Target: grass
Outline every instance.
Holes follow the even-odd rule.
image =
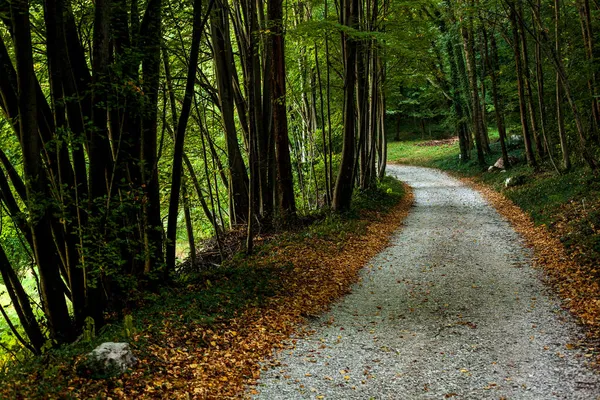
[[[388,146],[388,160],[412,165],[429,166],[437,166],[444,163],[449,162],[453,159],[458,157],[458,144],[435,146],[417,146],[425,141],[421,140],[412,140],[410,141],[391,142]]]

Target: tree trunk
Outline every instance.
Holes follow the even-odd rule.
[[[527,161],[530,166],[536,167],[537,163],[533,151],[528,121],[527,120],[527,110],[525,94],[525,89],[522,58],[521,45],[520,46],[521,37],[517,20],[517,14],[515,8],[515,3],[511,1],[508,5],[511,5],[511,9],[509,13],[513,36],[513,48],[516,68],[517,86],[519,101],[520,117]]]
[[[592,117],[592,129],[595,133],[592,136],[595,141],[600,144],[600,99],[598,96],[598,81],[600,74],[596,65],[595,67],[598,49],[595,48],[594,38],[594,34],[592,26],[592,15],[589,0],[577,0],[577,6],[579,13],[586,58],[589,64],[593,69],[589,76],[588,83],[588,87],[590,92]]]
[[[572,111],[578,135],[579,147],[580,154],[589,167],[594,171],[598,168],[598,163],[588,145],[582,120],[578,106],[573,95],[570,82],[562,59],[558,57],[555,48],[549,47],[545,49],[547,51],[560,79],[565,94]],[[543,25],[541,19],[537,18],[534,16],[535,22],[540,33],[543,43],[547,44],[551,42],[548,37],[547,31]]]
[[[538,106],[540,114],[540,127],[544,145],[543,148],[547,154],[551,163],[558,174],[560,172],[555,163],[551,144],[547,135],[546,128],[547,117],[546,114],[546,107],[544,97],[544,76],[541,43],[541,34],[538,29],[535,29],[536,38],[535,47],[535,56],[536,72],[537,90]],[[532,5],[533,18],[539,18],[541,10],[541,0],[537,0],[536,6]]]
[[[41,156],[42,148],[37,121],[37,97],[29,15],[29,4],[27,0],[16,0],[11,3],[11,9],[18,88],[18,105],[21,147],[23,154],[23,168],[26,179],[27,203],[30,214],[30,227],[32,236],[34,257],[41,277],[41,297],[47,318],[51,338],[59,343],[67,342],[73,338],[73,331],[64,293],[60,273],[53,261],[54,257],[52,246],[48,244],[53,242],[50,223],[51,217],[47,201],[50,197],[47,192],[47,181]]]
[[[445,22],[441,16],[438,19],[438,23],[441,33],[447,36],[445,47],[448,59],[448,63],[450,67],[451,90],[452,104],[456,120],[455,130],[459,139],[460,157],[460,162],[465,163],[470,160],[470,147],[468,135],[468,129],[466,125],[466,116],[463,105],[462,85],[457,62],[457,58],[462,56],[461,52],[457,52],[455,48],[455,35],[449,32]],[[447,1],[448,14],[452,12],[451,8],[451,3]]]
[[[570,153],[568,145],[564,122],[564,115],[562,103],[563,101],[563,90],[559,72],[556,72],[556,110],[557,126],[561,149],[562,154],[563,168],[567,171],[571,169]],[[554,0],[555,14],[555,49],[558,59],[562,57],[561,53],[560,28],[560,20],[561,0]]]
[[[355,116],[355,89],[356,79],[357,45],[355,40],[342,31],[342,42],[344,65],[344,105],[343,112],[344,120],[342,157],[334,191],[333,202],[333,209],[336,211],[345,211],[350,209],[353,190],[354,179],[355,143],[355,129],[356,125]],[[356,29],[357,27],[358,0],[341,0],[340,7],[341,24]]]
[[[491,58],[488,51],[487,44],[487,38],[485,38],[486,43],[485,56],[487,62],[490,69],[490,74],[492,85],[492,94],[495,111],[496,122],[499,133],[499,137],[501,146],[502,156],[505,168],[510,168],[510,164],[506,144],[506,130],[504,116],[504,104],[500,96],[498,88],[499,63],[498,59],[497,46],[494,33],[493,31],[490,36]]]
[[[525,16],[522,7],[522,1],[518,0],[516,6],[519,17],[518,20],[518,29],[521,47],[521,59],[523,64],[522,71],[523,82],[525,91],[525,97],[529,116],[531,125],[531,131],[539,158],[543,159],[545,155],[542,140],[539,133],[533,96],[529,66],[529,58],[527,38],[525,30]]]
[[[175,137],[171,186],[167,232],[166,239],[166,266],[165,273],[166,277],[174,270],[175,264],[175,254],[181,183],[182,178],[183,151],[185,135],[190,114],[193,99],[201,36],[211,8],[215,0],[210,1],[206,14],[203,19],[201,7],[202,5],[202,0],[194,0],[194,27],[188,67],[185,94]]]
[[[218,1],[211,16],[211,30],[216,74],[222,120],[225,130],[227,157],[230,174],[230,196],[232,200],[230,206],[230,221],[233,225],[238,224],[246,220],[248,208],[248,177],[242,155],[240,151],[234,117],[234,88],[232,84],[232,78],[234,74],[231,44],[229,36],[228,21],[223,4]]]
[[[468,16],[467,26],[462,26],[463,43],[467,70],[469,79],[473,117],[473,127],[478,158],[478,162],[481,167],[485,167],[485,161],[483,147],[483,133],[482,131],[483,125],[477,80],[477,74],[474,50],[474,42],[472,17]]]
[[[268,19],[271,26],[271,35],[270,39],[271,51],[271,71],[270,75],[272,95],[273,133],[275,142],[277,180],[277,197],[280,216],[284,221],[295,217],[296,210],[294,194],[293,179],[289,149],[286,102],[286,89],[285,80],[286,76],[284,46],[283,17],[282,0],[270,0],[268,6]]]
[[[31,307],[28,296],[23,287],[17,275],[10,264],[5,252],[0,244],[0,272],[4,284],[12,302],[13,307],[19,318],[19,320],[30,342],[32,352],[39,355],[45,343],[45,339],[41,331],[39,324]]]
[[[140,157],[142,185],[142,189],[147,200],[143,206],[143,218],[144,268],[144,273],[148,274],[156,267],[162,266],[163,260],[163,239],[162,235],[163,227],[160,212],[160,205],[157,138],[158,98],[160,75],[160,54],[162,35],[162,17],[161,12],[162,0],[149,0],[141,26],[142,32],[142,50],[144,54],[142,61],[143,91],[146,99],[141,121],[142,129],[142,139]],[[179,160],[179,172],[181,172],[181,160]],[[176,190],[180,190],[178,185]]]

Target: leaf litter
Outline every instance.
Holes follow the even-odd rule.
[[[299,241],[284,241],[270,249],[269,253],[253,256],[247,263],[257,270],[275,265],[292,265],[292,268],[281,268],[277,294],[266,299],[264,304],[250,305],[231,318],[216,321],[209,325],[198,322],[188,322],[182,317],[165,319],[162,327],[148,327],[135,335],[131,344],[139,361],[134,369],[120,377],[96,380],[76,376],[74,364],[53,365],[51,373],[44,369],[10,382],[5,382],[0,392],[0,398],[141,399],[221,399],[244,397],[246,388],[255,384],[260,374],[260,362],[268,359],[274,350],[285,348],[284,341],[299,330],[306,319],[321,313],[334,301],[348,292],[351,285],[358,281],[358,273],[365,263],[388,245],[390,237],[406,217],[413,202],[412,190],[404,184],[404,196],[387,214],[375,210],[361,211],[360,221],[365,227],[335,240],[312,237]],[[188,286],[187,290],[202,290],[201,284],[196,287]],[[38,387],[34,382],[45,382]]]

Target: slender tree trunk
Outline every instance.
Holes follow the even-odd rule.
[[[319,91],[320,106],[321,126],[321,131],[322,149],[324,166],[325,182],[325,203],[329,208],[331,205],[331,186],[330,188],[331,180],[329,175],[328,154],[330,150],[328,146],[327,138],[326,134],[327,130],[327,124],[324,103],[324,97],[320,64],[318,54],[318,47],[315,41],[315,61]]]
[[[230,196],[232,200],[230,206],[230,221],[233,225],[246,221],[248,205],[248,176],[246,172],[246,167],[239,146],[234,117],[234,89],[232,83],[232,75],[236,73],[232,68],[234,64],[231,54],[231,42],[229,36],[228,22],[224,6],[219,0],[211,16],[211,31],[217,81],[222,119],[225,130],[227,156],[230,176]]]
[[[529,116],[531,125],[531,131],[538,155],[539,159],[543,159],[545,155],[542,140],[540,136],[538,127],[531,83],[531,79],[529,67],[529,56],[527,38],[525,30],[525,16],[522,7],[522,0],[517,0],[517,11],[519,16],[518,23],[518,29],[521,47],[521,57],[523,65],[522,70],[523,81],[525,92],[525,97]]]
[[[482,131],[483,125],[477,80],[477,74],[474,50],[474,42],[472,17],[468,17],[467,26],[462,26],[463,43],[467,69],[469,79],[473,117],[473,127],[478,158],[478,162],[481,167],[485,167],[485,161],[483,147],[483,133]]]
[[[548,156],[551,163],[557,173],[561,173],[555,163],[552,148],[547,134],[546,127],[547,118],[546,111],[546,106],[544,98],[544,76],[541,43],[542,38],[538,29],[536,29],[535,55],[537,88],[538,106],[540,114],[540,127],[544,145],[543,147]],[[538,0],[535,6],[532,5],[532,11],[534,14],[533,18],[539,18],[541,10],[541,0]]]
[[[557,126],[561,149],[563,165],[564,170],[568,171],[571,167],[570,153],[568,145],[564,122],[564,115],[562,103],[563,101],[563,91],[562,84],[559,72],[556,72],[556,110]],[[560,24],[561,0],[554,0],[555,14],[555,50],[558,58],[562,58],[561,51],[561,47],[560,34],[561,28]]]
[[[174,153],[173,158],[173,169],[171,183],[171,192],[170,196],[168,222],[166,240],[166,267],[165,272],[166,278],[174,270],[175,264],[175,254],[180,195],[182,172],[184,139],[193,99],[201,36],[207,19],[213,4],[214,0],[209,3],[208,9],[203,19],[201,5],[202,7],[202,0],[194,0],[194,27],[188,67],[185,95],[175,137]]]
[[[466,125],[466,117],[463,106],[463,101],[461,80],[457,63],[457,57],[462,57],[460,52],[456,52],[454,38],[456,36],[449,32],[446,24],[443,18],[439,15],[438,21],[440,32],[447,36],[445,44],[450,70],[452,104],[456,120],[456,132],[459,139],[460,157],[460,163],[466,163],[470,158],[470,148],[468,134],[468,129]],[[450,2],[446,2],[448,9],[448,13],[452,13]]]
[[[511,8],[509,15],[512,28],[513,38],[513,48],[515,60],[517,80],[517,86],[519,101],[520,117],[527,161],[530,166],[536,167],[537,163],[533,151],[529,126],[527,119],[527,110],[525,94],[525,90],[521,46],[521,37],[519,33],[519,26],[517,20],[517,15],[514,2],[510,1],[509,4]]]
[[[13,305],[13,307],[19,318],[19,320],[29,340],[33,354],[40,354],[45,342],[45,339],[42,333],[39,325],[31,307],[28,296],[13,268],[12,268],[4,250],[0,244],[0,272],[5,286]]]
[[[256,3],[251,0],[249,0],[244,3],[246,7],[247,24],[246,47],[241,50],[247,53],[243,59],[245,62],[245,77],[248,102],[250,108],[248,111],[249,117],[248,158],[250,172],[249,181],[249,199],[247,223],[246,248],[247,254],[252,254],[254,248],[255,222],[258,208],[260,177],[260,169],[258,159],[258,143],[260,110],[255,108],[260,102],[258,98],[260,93],[259,83],[260,71],[255,71],[258,67],[257,58],[254,54],[256,44],[255,31],[257,30],[256,15]],[[237,36],[241,39],[241,34]]]
[[[142,49],[144,53],[142,60],[143,90],[146,99],[144,111],[141,122],[142,128],[142,140],[140,152],[142,188],[147,199],[143,208],[143,223],[144,231],[142,235],[144,246],[144,273],[148,274],[155,268],[163,265],[163,226],[160,213],[160,203],[158,165],[158,150],[157,146],[158,140],[157,128],[158,110],[158,96],[160,76],[160,57],[162,34],[161,23],[162,25],[162,0],[149,0],[141,26],[142,32]],[[179,161],[179,170],[181,170],[181,161]]]
[[[186,230],[190,252],[190,259],[192,266],[196,266],[196,250],[193,225],[191,216],[189,200],[187,190],[187,186],[184,182],[182,185],[182,197],[184,209],[184,214],[186,226]]]
[[[54,256],[51,245],[52,237],[50,221],[51,217],[49,208],[46,204],[48,199],[46,174],[44,170],[41,156],[42,144],[38,133],[37,114],[37,98],[29,14],[29,4],[27,0],[16,0],[11,3],[11,9],[18,88],[18,105],[21,147],[23,152],[23,167],[26,178],[27,203],[30,214],[30,226],[33,243],[33,252],[41,277],[41,297],[49,328],[51,338],[60,343],[67,342],[73,338],[73,332],[65,298],[60,274],[53,262]]]
[[[355,67],[357,60],[357,44],[355,40],[351,38],[346,34],[342,32],[342,41],[344,64],[344,107],[343,111],[344,119],[342,157],[339,172],[337,177],[333,199],[333,209],[336,211],[344,211],[350,208],[353,189],[354,178],[355,144],[355,130],[356,126],[355,115],[355,92],[356,74]],[[354,28],[357,28],[358,0],[342,0],[340,6],[341,24]]]
[[[292,169],[289,148],[286,102],[285,96],[286,92],[285,77],[286,77],[285,64],[283,23],[283,0],[270,0],[268,6],[268,19],[271,26],[271,36],[270,40],[271,52],[270,59],[271,63],[270,74],[272,95],[271,96],[272,101],[271,105],[273,116],[273,129],[275,144],[277,179],[277,196],[279,212],[284,221],[295,217],[296,210],[294,194]]]
[[[592,137],[595,142],[600,144],[600,99],[598,96],[598,81],[600,74],[597,66],[595,66],[597,55],[599,50],[595,48],[594,35],[592,24],[592,14],[589,0],[577,0],[577,6],[579,13],[582,31],[583,41],[587,60],[590,66],[592,66],[592,71],[589,76],[588,85],[591,99],[592,127],[593,132]]]
[[[334,179],[333,172],[333,148],[332,141],[331,96],[331,70],[329,44],[329,35],[326,35],[325,39],[326,71],[326,88],[327,120],[328,142],[329,172],[329,189],[330,187],[329,197],[333,204],[333,193],[334,189],[333,180]],[[328,17],[328,1],[325,1],[324,8],[324,17],[326,21]]]
[[[490,69],[490,74],[492,86],[492,94],[495,111],[496,122],[499,133],[499,137],[501,146],[502,156],[505,168],[509,168],[510,166],[506,144],[506,130],[504,116],[504,104],[500,96],[498,88],[499,63],[498,59],[496,39],[495,38],[494,32],[492,32],[490,36],[491,57],[488,51],[487,44],[487,36],[485,39],[486,42],[485,55],[486,60]]]
[[[573,94],[569,78],[568,76],[562,59],[558,57],[557,53],[554,48],[550,47],[544,48],[548,53],[560,79],[565,94],[572,111],[578,135],[579,147],[580,154],[589,167],[594,171],[598,168],[598,163],[591,150],[588,146],[588,141],[586,137],[581,115]],[[551,43],[547,32],[542,23],[541,19],[534,17],[535,22],[539,31],[542,36],[542,40],[544,44]]]

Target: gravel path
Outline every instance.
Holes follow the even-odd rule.
[[[443,173],[426,168],[390,166],[388,171],[413,187],[416,202],[403,227],[393,238],[391,246],[372,260],[363,271],[360,283],[327,313],[308,324],[314,334],[297,340],[294,348],[283,350],[262,374],[257,389],[259,399],[537,399],[600,399],[600,377],[585,367],[585,350],[569,349],[580,333],[570,317],[561,309],[558,300],[541,284],[539,272],[530,267],[530,251],[524,247],[521,239],[478,193]]]

